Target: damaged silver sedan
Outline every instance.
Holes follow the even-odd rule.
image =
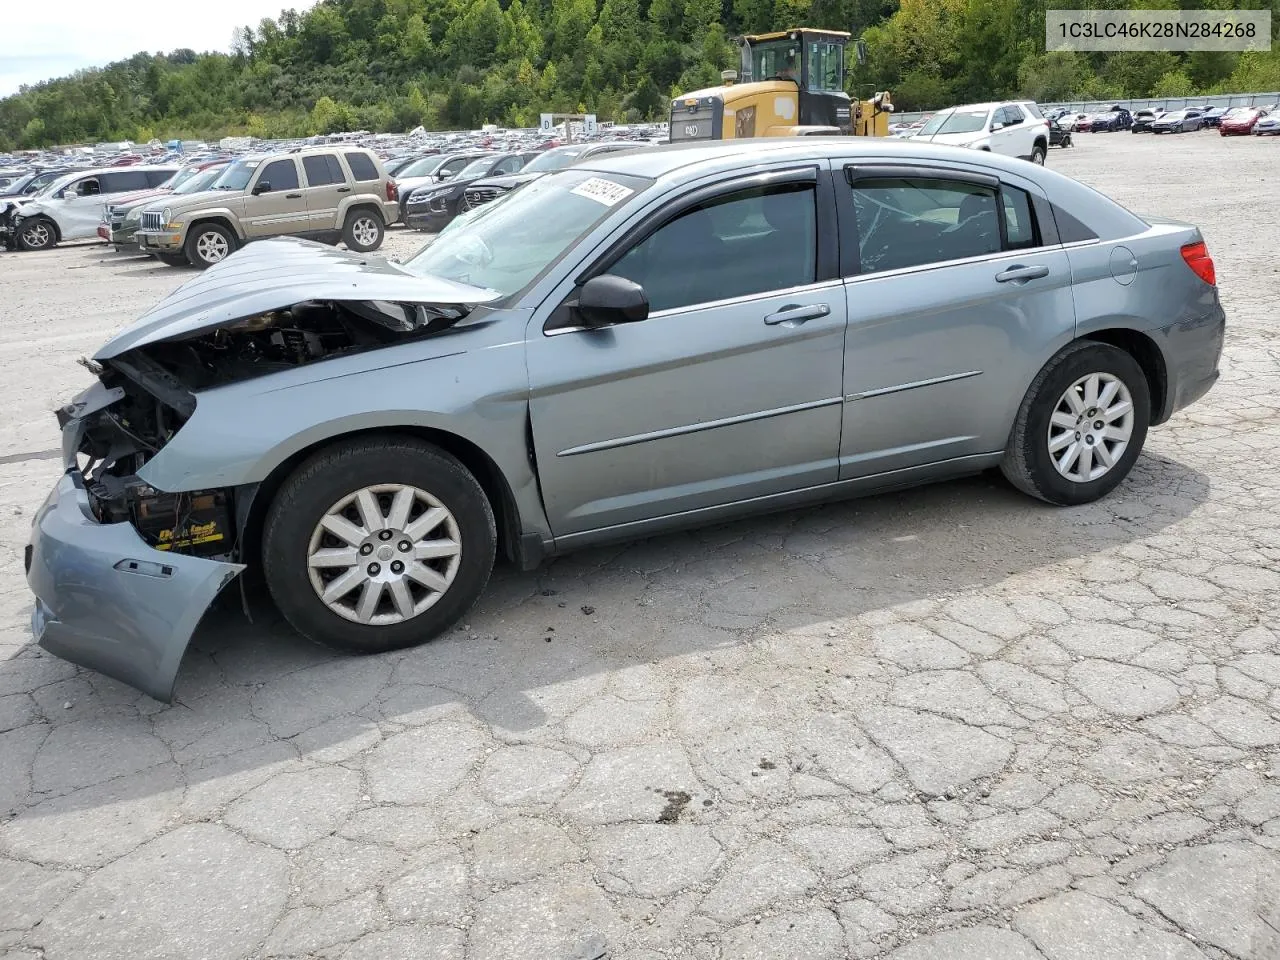
[[[239,577],[260,577],[286,619],[303,635],[342,649],[374,653],[426,642],[458,620],[480,596],[499,551],[526,570],[567,549],[826,499],[850,496],[1000,467],[1016,487],[1051,504],[1083,504],[1111,492],[1139,457],[1148,428],[1204,394],[1216,380],[1225,324],[1209,255],[1195,226],[1136,216],[1067,178],[1015,160],[906,142],[807,139],[709,144],[613,155],[544,178],[461,217],[406,264],[393,264],[290,239],[254,243],[184,286],[107,344],[88,364],[98,379],[58,413],[66,470],[35,519],[27,559],[35,636],[45,648],[169,700],[190,636],[215,596]]]

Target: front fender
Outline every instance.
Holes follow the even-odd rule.
[[[296,454],[348,434],[373,430],[417,429],[438,431],[457,436],[483,451],[499,469],[516,499],[526,533],[546,528],[527,444],[528,387],[523,340],[423,358],[424,342],[377,350],[378,365],[370,366],[371,353],[329,360],[280,376],[271,375],[198,393],[195,413],[166,446],[145,465],[138,475],[157,489],[174,492],[259,484]]]
[[[182,211],[184,236],[191,225],[198,222],[214,219],[225,223],[236,235],[241,240],[245,240],[245,234],[240,222],[240,217],[235,211],[227,207],[209,207],[189,212]]]

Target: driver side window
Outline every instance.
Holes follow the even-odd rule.
[[[946,179],[884,177],[857,179],[852,188],[858,233],[860,274],[874,273],[991,254],[1003,249],[997,190],[987,185]]]

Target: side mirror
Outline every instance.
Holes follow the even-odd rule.
[[[252,188],[252,195],[257,196],[270,191],[272,190],[270,182],[266,180],[261,180]]]
[[[633,281],[615,275],[603,274],[587,281],[582,287],[577,303],[573,309],[584,327],[594,328],[617,324],[643,321],[649,316],[649,301],[642,287]]]

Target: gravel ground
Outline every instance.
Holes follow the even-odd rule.
[[[500,570],[486,598],[460,631],[423,648],[377,658],[338,658],[261,619],[249,627],[235,611],[212,617],[186,658],[172,707],[58,660],[30,645],[21,552],[30,518],[57,473],[52,407],[88,381],[75,360],[191,274],[79,244],[45,254],[0,254],[0,393],[8,406],[0,437],[0,958],[458,958],[507,960],[892,957],[896,960],[1274,960],[1280,956],[1280,658],[1275,636],[1280,554],[1280,366],[1273,315],[1280,298],[1280,142],[1203,133],[1170,138],[1088,134],[1049,162],[1132,207],[1195,221],[1205,231],[1230,317],[1223,380],[1206,399],[1153,432],[1131,478],[1105,502],[1077,509],[1047,509],[985,478],[711,528],[563,559],[532,575]],[[420,238],[399,232],[386,249],[405,255]]]

